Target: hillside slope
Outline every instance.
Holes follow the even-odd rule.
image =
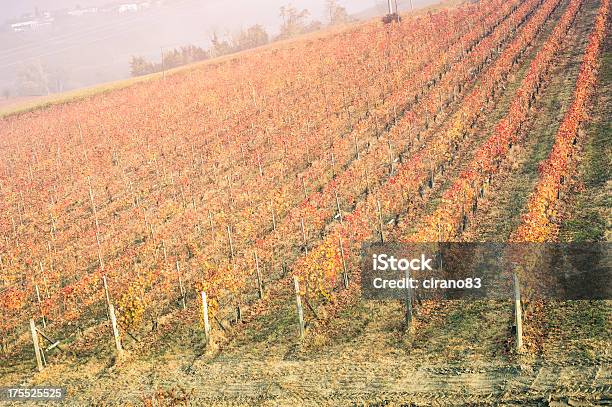
[[[7,176],[1,179],[11,193],[5,193],[2,251],[18,265],[1,275],[29,293],[22,308],[5,307],[1,328],[7,332],[0,374],[0,385],[60,385],[69,387],[68,405],[347,405],[542,406],[609,405],[612,401],[611,343],[612,321],[610,301],[545,303],[545,333],[540,336],[527,322],[527,349],[517,354],[512,343],[512,303],[500,300],[426,302],[418,308],[413,327],[406,329],[401,302],[363,300],[354,285],[345,290],[330,289],[334,302],[313,296],[306,306],[306,338],[299,340],[292,277],[309,264],[304,259],[338,230],[360,215],[374,191],[383,196],[395,170],[453,129],[453,120],[488,82],[497,68],[512,72],[499,81],[441,175],[436,172],[423,200],[400,206],[402,212],[385,219],[387,237],[413,232],[444,203],[443,197],[507,113],[532,64],[576,0],[518,2],[503,15],[491,12],[477,36],[465,28],[416,66],[400,50],[415,59],[425,51],[401,44],[388,53],[387,34],[408,42],[410,33],[381,29],[380,24],[339,36],[341,46],[380,33],[380,43],[367,50],[351,49],[345,54],[319,40],[287,45],[313,66],[297,66],[288,78],[275,73],[293,59],[291,53],[271,50],[206,71],[214,80],[194,78],[198,71],[102,95],[87,101],[8,119],[0,124],[8,136],[0,151],[16,151],[4,165],[5,175],[24,168],[19,178],[28,199],[21,198]],[[582,61],[602,0],[584,0],[570,24],[526,119],[524,142],[514,146],[480,203],[475,217],[457,237],[464,241],[506,241],[515,230],[539,176],[538,165],[549,155],[560,123],[571,102]],[[598,148],[609,136],[610,42],[609,23],[579,177],[587,187],[567,202],[563,236],[569,240],[584,235],[602,240],[609,236],[606,197],[596,191],[609,183],[609,173]],[[109,275],[111,293],[120,313],[138,311],[138,297],[145,304],[141,323],[124,330],[130,319],[122,320],[123,357],[116,357],[99,279]],[[44,311],[48,334],[62,339],[66,352],[48,352],[48,367],[34,374],[34,357],[24,318],[34,316],[39,324]],[[21,130],[42,122],[35,132],[63,156],[37,160],[23,147]],[[198,289],[207,289],[214,302],[212,346],[205,346]],[[422,105],[412,100],[431,102],[432,119],[398,129]],[[254,269],[260,260],[266,288],[262,300],[255,299]],[[244,74],[263,66],[270,70],[252,75],[251,82],[236,84],[233,68]],[[59,253],[55,258],[38,231],[48,228],[59,236],[51,240]],[[357,75],[372,70],[387,77],[369,87]],[[322,80],[316,83],[321,94],[313,97],[308,77],[343,79],[338,85]],[[524,47],[510,67],[498,62],[518,44]],[[46,208],[49,193],[52,204],[43,221],[28,206]],[[65,128],[69,155],[56,143]],[[42,307],[32,295],[33,286],[47,297]],[[31,138],[37,158],[48,147]],[[433,76],[415,79],[413,73],[420,68]],[[519,42],[532,28],[533,41]],[[182,307],[179,287],[188,286]],[[585,221],[582,214],[602,218],[596,222]],[[317,123],[300,113],[309,108]],[[324,55],[335,63],[316,65]],[[224,264],[236,261],[242,274]],[[261,255],[271,240],[271,256]],[[67,118],[80,113],[78,125]],[[278,54],[284,61],[264,61]],[[47,178],[37,183],[31,172]],[[474,43],[465,49],[460,38]],[[48,269],[61,271],[57,280]],[[360,230],[377,230],[369,223]]]

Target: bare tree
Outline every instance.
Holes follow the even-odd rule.
[[[280,7],[280,15],[283,20],[279,36],[281,39],[288,38],[301,34],[307,31],[307,25],[306,21],[310,13],[306,8],[300,11],[291,5]]]
[[[229,41],[225,39],[221,39],[215,31],[213,34],[211,40],[211,53],[214,58],[219,56],[226,55],[232,52],[232,46]]]
[[[50,95],[49,80],[49,73],[39,60],[31,63],[23,65],[20,69],[17,74],[20,91],[24,94],[43,94]]]
[[[254,48],[263,45],[267,44],[269,41],[269,36],[264,27],[258,24],[250,27],[246,30],[241,30],[238,34],[233,37],[232,44],[234,51],[239,51]]]
[[[329,24],[332,25],[344,23],[350,20],[349,16],[345,8],[338,4],[337,0],[326,0],[326,8],[328,15],[329,20]]]
[[[68,70],[64,67],[58,67],[53,69],[48,72],[48,78],[49,86],[53,92],[59,93],[63,92],[66,88],[67,83],[69,79],[69,75]]]

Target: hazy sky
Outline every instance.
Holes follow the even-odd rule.
[[[324,12],[324,0],[235,0],[231,2],[227,0],[187,0],[192,5],[198,5],[221,8],[229,13],[239,11],[241,15],[250,15],[256,20],[272,13],[277,16],[279,7],[290,3],[297,7],[308,8],[316,19],[321,19]],[[32,12],[37,7],[42,10],[49,9],[75,8],[78,4],[83,7],[100,6],[109,3],[109,0],[0,0],[0,23],[12,18],[18,17],[25,13]],[[375,5],[378,0],[338,0],[338,3],[346,7],[349,12],[357,12]],[[124,0],[128,3],[134,0]],[[175,0],[180,3],[185,0]]]
[[[307,8],[310,12],[310,19],[326,22],[326,0],[163,0],[162,5],[145,11],[120,15],[103,13],[88,17],[65,19],[33,32],[15,33],[9,30],[0,31],[0,88],[8,88],[17,93],[19,87],[18,76],[25,66],[36,64],[44,66],[50,72],[59,70],[64,80],[64,89],[74,88],[126,78],[130,74],[129,61],[132,56],[142,56],[152,61],[161,61],[161,50],[192,44],[208,48],[213,32],[223,37],[255,24],[262,24],[271,35],[277,34],[281,24],[280,7],[290,4],[299,9]],[[35,10],[53,10],[81,8],[121,3],[140,2],[145,0],[0,0],[0,24]],[[351,14],[359,13],[386,2],[385,0],[336,0]],[[415,0],[415,4],[436,2],[439,0]]]

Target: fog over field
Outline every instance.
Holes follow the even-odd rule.
[[[191,44],[209,49],[213,34],[229,38],[241,30],[256,24],[262,25],[272,38],[278,34],[282,19],[279,11],[282,6],[292,5],[298,10],[309,9],[308,21],[328,22],[326,0],[260,0],[256,2],[245,0],[230,2],[219,0],[146,0],[115,2],[103,0],[26,0],[17,2],[4,0],[0,12],[0,97],[4,99],[44,94],[46,90],[23,87],[24,71],[43,71],[49,81],[49,91],[53,93],[130,77],[129,59],[136,54],[156,63],[161,60],[162,49],[167,50]],[[337,4],[345,8],[350,15],[362,18],[385,13],[387,3],[382,0],[338,0]],[[35,21],[41,24],[17,32],[13,24],[26,23]],[[415,7],[438,2],[433,0],[414,0]],[[398,2],[398,9],[404,10],[410,7],[408,0]],[[137,6],[137,11],[129,9],[130,5]],[[118,11],[123,6],[126,10]]]

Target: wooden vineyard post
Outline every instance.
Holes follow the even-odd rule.
[[[434,170],[433,165],[430,165],[430,174],[429,187],[432,188],[433,188],[434,182]]]
[[[234,250],[232,237],[231,228],[228,224],[227,227],[228,243],[230,251],[229,253],[230,255],[230,260],[234,261]]]
[[[111,304],[109,292],[106,276],[104,274],[103,279],[103,285],[105,293],[105,297],[107,304],[107,306],[110,306]]]
[[[208,212],[208,216],[210,229],[211,235],[211,237],[214,241],[215,235],[214,225],[213,220],[212,213],[209,209]]]
[[[406,288],[406,312],[405,316],[406,324],[406,328],[410,330],[411,326],[413,317],[412,294],[412,289],[410,283],[410,274],[409,270],[406,270],[405,275],[407,287]]]
[[[343,218],[339,200],[338,194],[337,190],[334,190],[335,195],[335,199],[336,203],[337,213],[339,217],[340,224],[343,224]]]
[[[379,226],[380,242],[383,243],[384,243],[384,238],[383,223],[382,214],[381,205],[379,200],[376,200],[377,204],[378,220]]]
[[[343,270],[343,275],[342,273],[344,288],[348,288],[349,284],[348,277],[348,272],[347,265],[345,259],[344,250],[341,236],[339,239],[339,245],[340,251]]]
[[[272,225],[273,231],[276,232],[276,219],[274,209],[274,208],[271,204],[271,209]]]
[[[202,314],[204,326],[205,342],[207,347],[210,343],[210,331],[211,331],[210,327],[208,311],[207,297],[205,292],[201,290],[202,310]]]
[[[95,222],[96,230],[96,238],[97,248],[98,260],[100,269],[104,269],[104,265],[100,239],[99,228],[99,223],[97,214],[97,210],[95,204],[92,187],[91,186],[91,181],[90,177],[87,178],[88,184],[90,201]]]
[[[123,352],[120,335],[119,331],[116,317],[114,307],[112,304],[109,304],[109,308],[108,306],[110,316],[114,339],[118,355],[120,356],[124,353]]]
[[[165,265],[167,266],[168,261],[167,256],[167,252],[165,242],[166,241],[162,240],[162,249]]]
[[[182,282],[182,278],[179,274],[179,283],[181,294],[181,301],[182,307],[185,311],[186,307],[186,293]]]
[[[186,308],[186,293],[183,285],[179,262],[177,259],[176,264],[176,268],[178,275],[179,286],[181,303],[183,309],[185,310]]]
[[[38,335],[37,333],[34,319],[30,319],[30,328],[33,342],[36,359],[38,371],[42,371],[44,367],[42,359],[42,355],[38,339]]]
[[[298,318],[300,337],[302,340],[304,337],[304,333],[305,329],[304,322],[304,317],[302,304],[299,286],[298,276],[293,276],[296,298],[296,302]]]
[[[107,281],[105,274],[103,277],[103,284],[105,295],[107,306],[107,315],[110,321],[110,315],[108,309],[108,308],[111,304],[110,298]]]
[[[389,171],[389,176],[391,177],[393,174],[394,169],[393,166],[393,152],[391,142],[390,140],[386,140],[388,141],[388,151]]]
[[[35,290],[41,314],[42,322],[44,328],[46,328],[46,320],[44,312],[44,310],[40,294],[39,286],[36,284],[35,286]]]
[[[238,323],[242,321],[242,311],[241,304],[239,301],[236,306],[236,318],[235,322]]]
[[[308,254],[307,238],[306,233],[304,222],[304,220],[305,219],[301,218],[301,224],[302,240],[304,249],[306,254]]]
[[[306,186],[304,177],[302,176],[301,178],[303,191],[304,195],[304,199],[307,200],[308,200],[308,196]]]
[[[365,191],[366,195],[369,195],[371,190],[369,180],[369,173],[367,163],[364,168],[364,172],[366,188]]]
[[[257,252],[255,250],[254,255],[256,270],[257,282],[259,300],[263,298],[263,288],[262,279]]]
[[[521,350],[523,345],[522,330],[522,309],[520,293],[520,289],[518,277],[515,272],[513,276],[514,284],[514,306],[515,312],[516,334],[516,344],[517,350]]]
[[[47,279],[45,275],[44,269],[42,261],[39,261],[40,273],[43,278],[43,284],[45,293],[44,295],[47,299],[50,298],[49,293]]]

